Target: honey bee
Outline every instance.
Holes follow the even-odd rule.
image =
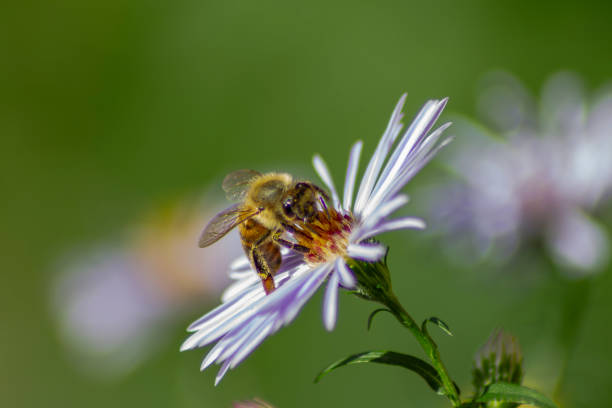
[[[291,175],[284,173],[272,173],[262,174],[253,170],[238,170],[227,175],[223,182],[222,187],[230,201],[240,201],[215,216],[206,226],[199,239],[199,245],[202,249],[212,244],[221,238],[238,225],[242,246],[252,266],[256,271],[262,282],[266,294],[270,294],[275,288],[273,277],[281,265],[281,246],[303,253],[309,253],[309,248],[282,238],[283,233],[300,234],[303,227],[321,211],[327,211],[326,201],[330,198],[321,188],[307,181],[296,181]],[[308,239],[307,234],[302,235]]]

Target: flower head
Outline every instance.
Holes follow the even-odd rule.
[[[309,252],[305,255],[283,251],[283,263],[274,278],[277,290],[266,296],[259,279],[244,256],[231,265],[230,277],[236,281],[224,292],[221,305],[193,323],[188,330],[194,332],[182,345],[181,350],[201,347],[217,342],[202,362],[202,370],[215,362],[222,365],[216,379],[217,384],[227,371],[242,362],[264,339],[292,321],[317,289],[327,281],[323,304],[323,322],[327,330],[333,330],[336,321],[338,288],[356,289],[357,281],[347,262],[351,260],[374,262],[382,258],[387,251],[383,245],[370,242],[370,238],[387,231],[410,228],[423,229],[423,220],[412,217],[389,219],[390,215],[406,203],[409,199],[399,191],[435,154],[447,141],[440,141],[442,133],[450,124],[446,124],[429,133],[446,104],[447,99],[428,101],[396,144],[402,130],[402,110],[406,95],[403,95],[392,114],[390,121],[364,173],[355,196],[354,190],[362,144],[361,140],[355,143],[350,151],[342,202],[338,194],[326,164],[320,156],[315,156],[313,162],[315,169],[331,194],[332,205],[322,212],[300,233],[293,236],[299,242],[308,242]]]
[[[589,216],[609,199],[612,187],[612,92],[603,93],[588,106],[580,80],[574,75],[563,73],[554,76],[544,85],[539,108],[519,82],[509,75],[500,73],[487,77],[479,101],[479,107],[489,128],[471,123],[459,125],[460,133],[466,133],[448,161],[454,173],[460,176],[457,181],[436,189],[430,206],[437,223],[451,229],[453,242],[462,249],[474,249],[482,254],[491,253],[498,259],[509,259],[524,242],[541,240],[557,263],[573,273],[586,273],[600,269],[606,263],[608,244],[606,234]],[[491,138],[489,132],[500,136]]]
[[[152,355],[168,338],[167,326],[196,302],[217,297],[227,283],[227,277],[215,272],[240,253],[238,240],[232,238],[222,243],[214,254],[200,251],[187,243],[188,237],[196,233],[208,214],[213,215],[216,208],[211,208],[211,204],[219,201],[217,197],[207,194],[200,199],[189,197],[154,208],[139,222],[126,226],[128,232],[125,237],[116,237],[112,243],[94,246],[87,250],[76,248],[65,254],[58,263],[58,270],[51,287],[51,311],[62,342],[70,352],[71,360],[86,373],[96,377],[115,377],[125,375]]]

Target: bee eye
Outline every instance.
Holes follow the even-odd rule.
[[[293,209],[293,200],[289,198],[290,199],[286,199],[283,204],[283,208],[285,215],[289,217],[293,217],[294,216]]]

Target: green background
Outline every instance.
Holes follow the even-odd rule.
[[[365,330],[366,316],[375,306],[348,295],[341,296],[337,330],[328,334],[321,324],[321,293],[311,300],[295,322],[268,340],[215,389],[215,368],[199,373],[201,352],[178,353],[188,323],[216,303],[207,303],[175,319],[170,341],[144,364],[122,380],[100,382],[78,374],[61,344],[49,312],[49,286],[53,276],[51,265],[61,253],[75,246],[111,237],[156,202],[203,189],[234,168],[307,168],[314,151],[322,153],[338,182],[343,176],[349,147],[357,137],[365,141],[365,158],[372,151],[398,97],[406,90],[408,119],[426,99],[450,96],[447,113],[474,114],[476,84],[486,71],[502,68],[514,73],[535,92],[549,75],[563,68],[581,73],[590,89],[604,84],[612,74],[610,7],[588,2],[456,1],[306,2],[300,5],[282,1],[74,1],[63,1],[6,4],[0,17],[0,137],[2,284],[0,288],[0,405],[7,407],[228,407],[233,400],[260,396],[278,407],[447,406],[416,375],[398,368],[380,366],[343,368],[315,385],[311,379],[329,362],[360,350],[386,348],[421,355],[417,343],[387,315],[378,316],[370,333]],[[433,315],[443,318],[454,330],[454,338],[434,332],[448,367],[462,389],[469,393],[471,357],[493,328],[503,326],[521,339],[530,383],[548,392],[558,364],[555,339],[559,326],[564,281],[549,277],[517,278],[517,274],[470,270],[449,264],[426,234],[410,232],[385,236],[391,248],[390,264],[398,296],[417,320]],[[601,407],[611,403],[612,330],[609,324],[611,275],[608,270],[593,281],[578,345],[569,363],[565,407]],[[408,188],[409,192],[434,176],[442,164],[434,163]],[[302,177],[315,177],[310,169]]]

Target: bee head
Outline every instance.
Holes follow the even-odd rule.
[[[315,215],[317,208],[317,193],[313,187],[309,183],[303,182],[299,182],[291,189],[287,193],[282,203],[284,215],[290,219],[310,220]]]

